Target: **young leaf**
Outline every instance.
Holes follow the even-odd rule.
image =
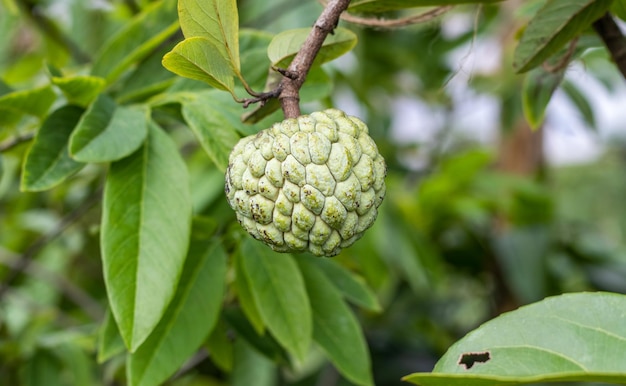
[[[129,155],[142,145],[147,135],[149,114],[147,108],[142,106],[119,106],[108,96],[101,94],[85,113],[78,124],[70,139],[70,154],[75,160],[83,162],[108,162],[118,160]]]
[[[173,50],[166,54],[163,58],[163,66],[175,74],[196,80],[202,81],[218,89],[228,91],[236,98],[234,91],[234,78],[235,74],[228,62],[212,41],[202,37],[188,38],[176,45]]]
[[[513,68],[518,72],[525,72],[537,66],[554,54],[568,42],[579,34],[607,11],[613,0],[572,0],[568,1],[548,0],[526,27],[514,54]]]
[[[129,385],[154,385],[161,384],[170,376],[200,347],[215,325],[224,295],[227,260],[226,253],[217,241],[206,242],[198,241],[191,244],[176,294],[163,317],[153,332],[137,350],[129,356],[128,365]]]
[[[188,177],[186,166],[173,142],[155,123],[151,122],[146,143],[130,156],[111,164],[105,187],[103,206],[101,241],[104,275],[110,306],[125,343],[131,352],[135,351],[156,326],[173,296],[184,264],[190,232],[191,214],[191,202]]]
[[[77,124],[84,110],[76,106],[64,106],[50,114],[41,126],[27,155],[24,163],[20,189],[24,191],[40,191],[52,188],[81,169],[85,165],[71,159],[68,152],[69,137]]]
[[[270,360],[254,350],[245,340],[237,339],[234,345],[234,365],[231,383],[232,386],[248,386],[252,385],[259,386],[271,386],[276,384],[276,366]]]
[[[422,386],[511,385],[540,382],[587,381],[626,383],[626,364],[622,355],[626,350],[626,326],[623,322],[623,311],[626,306],[626,296],[612,293],[574,293],[549,298],[504,314],[484,324],[453,345],[437,363],[432,373],[417,373],[406,376],[403,380]]]
[[[243,243],[240,254],[240,261],[244,272],[248,278],[253,296],[266,326],[282,346],[295,356],[299,360],[304,360],[310,345],[312,330],[311,309],[303,281],[297,265],[291,255],[273,252],[265,246],[247,238]]]
[[[201,97],[191,101],[183,102],[182,111],[183,117],[190,128],[194,133],[209,156],[220,170],[224,172],[228,164],[228,158],[232,149],[239,139],[238,135],[235,131],[229,120],[226,116],[228,112],[222,109],[208,98]],[[210,93],[205,95],[209,97]]]
[[[28,90],[10,92],[0,96],[0,127],[10,126],[16,124],[23,115],[30,115],[40,118],[44,117],[55,100],[56,96],[54,92],[50,86],[44,86],[44,87]]]
[[[213,42],[221,53],[222,52],[234,71],[238,73],[240,69],[239,48],[239,37],[238,10],[236,0],[179,0],[178,8],[180,24],[184,35],[187,39],[193,37],[203,37]]]
[[[340,291],[345,298],[358,305],[373,311],[380,311],[381,307],[375,295],[362,279],[351,272],[335,261],[324,259],[313,259],[312,263],[322,270],[331,283]]]
[[[97,360],[100,365],[114,356],[125,351],[125,346],[118,329],[116,323],[110,310],[107,310],[104,320],[99,330],[98,339]]]
[[[119,75],[133,64],[146,56],[155,48],[178,30],[178,23],[176,19],[176,0],[161,0],[148,7],[107,41],[94,61],[91,74],[105,79],[110,83],[117,79]]]
[[[526,75],[522,88],[522,104],[525,117],[528,122],[533,129],[537,129],[543,122],[547,106],[554,92],[561,82],[563,78],[563,71],[553,72],[548,72],[541,68],[535,68]]]
[[[267,53],[273,66],[281,68],[286,68],[293,59],[301,47],[310,32],[310,28],[300,28],[281,32],[274,37],[268,47]],[[357,44],[357,37],[352,31],[342,28],[336,28],[333,34],[327,36],[315,60],[313,65],[316,66],[335,59],[350,51]]]
[[[349,12],[362,13],[379,13],[403,9],[409,8],[429,6],[439,6],[463,4],[471,3],[473,4],[477,3],[490,4],[504,1],[502,0],[353,0],[349,7]]]
[[[52,83],[62,91],[69,103],[75,104],[86,108],[97,96],[106,84],[106,80],[102,78],[93,76],[80,76],[64,77],[52,77]]]

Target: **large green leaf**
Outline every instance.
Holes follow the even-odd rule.
[[[424,386],[467,386],[510,385],[540,382],[575,381],[592,381],[626,383],[626,363],[623,359],[626,352],[626,325],[623,320],[626,307],[626,296],[612,293],[573,293],[549,298],[502,315],[486,323],[452,346],[436,365],[432,373],[417,373],[406,376],[403,380]]]
[[[213,42],[230,64],[235,72],[239,72],[240,67],[239,50],[239,39],[238,10],[236,0],[179,0],[178,10],[180,23],[183,33],[186,38],[197,37],[203,37]]]
[[[553,72],[549,72],[539,67],[527,73],[522,88],[522,103],[524,115],[527,121],[534,130],[542,125],[545,116],[545,112],[554,92],[560,84],[563,78],[564,71]]]
[[[370,360],[366,342],[359,323],[341,297],[341,295],[319,267],[311,261],[309,257],[304,256],[297,259],[299,265],[306,284],[307,291],[313,312],[313,338],[322,348],[330,360],[347,379],[359,385],[373,385]]]
[[[568,42],[579,34],[607,11],[613,0],[572,0],[568,1],[548,0],[529,23],[525,30],[515,51],[513,65],[514,69],[519,72],[525,72],[537,66],[554,54]]]
[[[227,60],[213,42],[203,37],[194,37],[186,39],[175,46],[173,50],[166,54],[163,58],[163,66],[174,73],[178,75],[193,79],[202,81],[218,89],[228,91],[234,96],[234,78],[235,74]]]
[[[159,324],[137,351],[129,356],[129,385],[154,385],[161,384],[179,368],[202,344],[216,324],[224,295],[227,261],[226,253],[217,241],[198,241],[191,244],[176,294]]]
[[[118,160],[129,155],[141,146],[147,136],[149,115],[148,109],[144,106],[119,106],[110,98],[103,94],[87,109],[70,138],[70,154],[75,160],[83,162],[108,162]]]
[[[77,162],[70,158],[68,150],[68,144],[70,136],[82,115],[84,110],[76,106],[64,106],[50,114],[41,126],[24,162],[20,190],[27,191],[39,191],[52,188],[82,168],[85,164]]]
[[[225,171],[228,164],[228,158],[231,151],[240,138],[236,132],[235,127],[228,115],[230,114],[228,110],[222,108],[219,104],[213,103],[213,99],[210,94],[205,94],[195,99],[183,102],[182,113],[185,120],[198,139],[203,148],[221,171]]]
[[[23,115],[31,115],[42,119],[46,114],[57,97],[50,86],[45,86],[36,89],[16,91],[10,92],[0,96],[0,127],[4,127],[16,124]]]
[[[296,263],[291,255],[277,253],[265,246],[251,239],[247,238],[242,244],[240,256],[240,260],[244,272],[248,278],[255,301],[268,329],[285,348],[299,360],[303,360],[308,352],[311,340],[312,330],[312,320],[311,309],[301,274]]]
[[[76,104],[83,107],[86,107],[95,99],[106,84],[106,80],[100,77],[80,75],[76,76],[66,77],[52,77],[52,83],[62,91],[69,103]]]
[[[274,37],[267,49],[268,56],[275,67],[286,68],[300,49],[310,32],[311,28],[301,28],[281,32]],[[337,58],[350,51],[357,44],[357,36],[351,31],[344,28],[335,28],[333,35],[328,35],[314,61],[314,65],[319,65]]]
[[[151,122],[147,142],[130,156],[111,164],[105,187],[103,207],[101,244],[105,282],[111,309],[126,345],[132,353],[146,339],[156,326],[173,296],[184,264],[190,232],[191,214],[191,202],[187,169],[174,143],[156,124]]]
[[[375,311],[380,311],[381,307],[375,295],[367,285],[364,280],[348,270],[334,260],[326,259],[313,259],[311,262],[319,267],[330,281],[342,294],[345,298],[356,304],[368,309]]]
[[[94,61],[92,69],[92,75],[104,78],[110,83],[134,63],[149,55],[151,51],[178,30],[178,23],[176,19],[176,0],[161,0],[148,7],[121,29],[109,40],[105,44]]]
[[[378,13],[409,8],[431,6],[440,6],[473,3],[471,4],[479,3],[488,4],[500,2],[504,0],[354,0],[350,3],[349,10],[351,12]]]

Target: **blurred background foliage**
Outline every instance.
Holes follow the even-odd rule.
[[[520,91],[524,78],[511,70],[512,53],[519,30],[543,1],[508,1],[497,6],[459,6],[442,17],[420,25],[391,30],[369,29],[343,23],[358,34],[359,42],[353,53],[325,66],[315,98],[303,107],[308,111],[332,105],[366,120],[388,164],[387,195],[376,223],[363,239],[334,258],[364,277],[379,297],[382,312],[357,311],[370,347],[376,385],[396,385],[405,373],[429,370],[450,345],[479,324],[504,312],[547,296],[572,291],[602,290],[626,293],[626,144],[621,133],[608,133],[596,122],[605,122],[595,92],[610,98],[625,88],[599,41],[592,42],[566,75],[571,81],[562,91],[571,109],[549,108],[546,125],[533,133],[523,117]],[[40,193],[19,192],[20,167],[35,120],[27,117],[14,127],[0,128],[0,341],[0,378],[3,384],[44,385],[123,384],[123,361],[116,359],[96,365],[97,337],[106,303],[99,256],[99,200],[104,166],[88,166],[62,186]],[[45,84],[58,68],[67,74],[82,74],[107,39],[150,0],[2,0],[0,10],[0,95]],[[222,195],[223,179],[190,134],[173,124],[168,127],[180,145],[191,172],[196,221],[211,234],[217,229],[238,236],[232,225],[234,217]],[[291,28],[310,26],[322,8],[318,1],[239,1],[240,26],[275,33]],[[143,100],[178,85],[174,76],[160,67],[160,59],[181,37],[175,36],[122,80],[126,100]],[[313,362],[295,371],[272,373],[264,356],[254,355],[247,360],[258,384],[309,385],[348,385],[331,366]],[[552,162],[546,143],[547,132],[557,130],[588,130],[583,134],[599,147],[594,156],[568,164]],[[229,364],[210,354],[189,363],[169,384],[176,385],[226,385]],[[573,114],[577,127],[559,129],[559,114]],[[585,88],[576,82],[581,76],[601,87]],[[252,384],[235,377],[233,384]]]

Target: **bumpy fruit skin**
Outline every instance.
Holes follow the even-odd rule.
[[[239,222],[254,238],[263,241],[277,252],[309,251],[317,256],[333,256],[352,244],[372,225],[377,216],[377,210],[384,197],[386,168],[384,160],[370,136],[366,125],[356,117],[348,116],[335,108],[280,122],[258,133],[241,139],[231,152],[226,177],[225,191],[230,205],[235,211]]]

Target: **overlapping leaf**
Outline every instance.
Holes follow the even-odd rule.
[[[524,115],[530,126],[534,129],[538,128],[543,122],[545,116],[545,112],[554,92],[558,87],[563,79],[564,71],[553,72],[549,72],[541,68],[536,68],[526,74],[522,89],[522,103]]]
[[[87,109],[70,138],[70,152],[73,159],[83,162],[108,162],[118,160],[129,155],[142,145],[147,135],[149,114],[147,108],[143,106],[119,106],[109,97],[103,94]]]
[[[170,376],[200,347],[215,325],[222,302],[225,285],[227,256],[220,244],[216,242],[197,241],[191,245],[178,288],[175,296],[159,324],[137,351],[129,356],[129,385],[154,385],[161,384]]]
[[[467,386],[513,385],[540,382],[590,381],[626,383],[626,363],[623,359],[626,348],[626,326],[623,321],[626,304],[626,296],[612,293],[576,293],[552,297],[505,314],[484,324],[451,347],[436,365],[432,373],[417,373],[406,376],[404,380],[421,386]]]
[[[79,76],[63,77],[52,77],[52,83],[62,91],[69,103],[75,104],[86,108],[97,96],[106,84],[106,80],[101,77],[77,75]]]
[[[104,195],[101,240],[104,274],[111,309],[126,345],[131,351],[135,351],[154,329],[161,318],[174,294],[185,259],[190,232],[191,212],[191,202],[187,169],[174,143],[155,123],[151,123],[147,142],[130,156],[112,164],[107,178]]]
[[[291,255],[273,252],[268,247],[247,238],[242,244],[240,256],[243,271],[248,278],[253,296],[259,311],[267,327],[281,345],[299,360],[303,360],[309,349],[312,333],[312,319],[311,308],[303,280],[297,265]]]
[[[76,106],[64,106],[50,114],[41,126],[27,155],[23,168],[21,184],[21,191],[39,191],[52,188],[82,168],[84,164],[71,159],[68,150],[70,136],[82,115],[84,110]]]
[[[100,328],[98,338],[97,359],[98,363],[102,363],[108,360],[114,356],[125,351],[125,346],[118,329],[116,323],[110,310],[107,310],[104,320]]]
[[[57,96],[49,85],[35,89],[10,92],[0,96],[0,127],[10,126],[18,122],[23,115],[27,115],[34,116],[38,118],[43,118],[50,108]]]
[[[513,65],[517,72],[525,72],[537,66],[554,54],[568,42],[579,34],[607,11],[612,4],[612,0],[572,0],[568,1],[548,0],[529,23],[525,30],[515,51]]]

